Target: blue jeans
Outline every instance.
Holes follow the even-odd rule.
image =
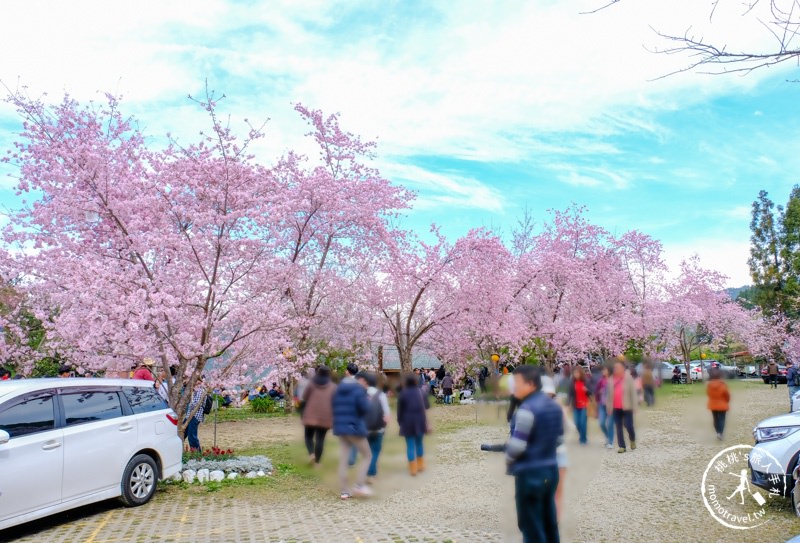
[[[424,456],[423,441],[423,435],[417,435],[413,436],[407,436],[405,437],[407,452],[407,458],[409,462],[413,462],[417,458],[421,458]]]
[[[191,450],[200,450],[200,443],[198,433],[199,422],[196,417],[192,417],[189,421],[188,426],[186,430],[186,437],[189,442],[189,446]]]
[[[598,405],[598,418],[600,427],[606,439],[606,444],[613,445],[614,439],[614,419],[612,415],[608,413],[606,405]]]
[[[587,408],[573,408],[573,416],[575,425],[579,433],[579,440],[581,444],[587,443]]]
[[[794,395],[800,388],[793,386],[788,386],[788,390],[790,403],[790,413],[791,411],[793,406],[792,405],[792,400]]]
[[[382,449],[382,445],[384,434],[383,432],[368,435],[368,443],[372,453],[372,457],[367,474],[370,477],[375,477],[377,474],[377,462]]]
[[[377,464],[378,458],[382,449],[382,445],[384,433],[383,432],[375,434],[370,434],[367,438],[370,449],[372,453],[372,457],[367,474],[367,476],[372,477],[376,476],[377,472]],[[348,459],[348,465],[352,467],[356,464],[358,450],[354,447],[351,447]]]
[[[549,467],[533,469],[517,474],[515,478],[516,491],[515,496],[518,526],[523,536],[524,543],[559,543],[559,537],[555,499],[555,494],[559,480],[558,467]]]

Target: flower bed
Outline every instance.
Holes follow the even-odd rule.
[[[184,462],[182,471],[174,476],[173,481],[177,482],[182,481],[191,484],[196,482],[203,483],[214,481],[221,481],[225,479],[235,479],[241,476],[248,478],[255,478],[271,475],[273,467],[270,459],[263,455],[249,456],[236,456],[232,449],[223,450],[218,448],[214,448],[203,452],[190,455]]]

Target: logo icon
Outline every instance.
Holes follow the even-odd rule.
[[[743,530],[755,528],[768,522],[765,505],[770,498],[780,496],[787,483],[780,464],[777,459],[767,452],[748,445],[734,445],[723,450],[713,457],[704,471],[701,488],[704,504],[713,518],[722,525],[734,529]],[[750,482],[750,468],[758,472],[767,474],[770,485],[769,491],[758,488]]]

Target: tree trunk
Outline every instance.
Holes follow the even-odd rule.
[[[402,349],[398,347],[398,352],[400,360],[400,369],[402,374],[407,374],[413,372],[413,358],[412,352],[410,348]]]

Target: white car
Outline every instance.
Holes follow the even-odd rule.
[[[760,422],[753,430],[755,445],[750,454],[751,458],[755,455],[768,459],[754,467],[750,461],[751,479],[755,485],[767,490],[776,489],[783,495],[788,495],[794,485],[793,478],[793,473],[798,464],[798,457],[800,453],[800,411],[771,417]]]
[[[119,498],[127,506],[144,505],[154,496],[158,479],[172,476],[180,471],[182,464],[182,444],[177,432],[177,417],[156,392],[149,381],[109,379],[71,378],[67,379],[31,379],[0,382],[0,529],[9,527],[69,509],[112,498]]]

